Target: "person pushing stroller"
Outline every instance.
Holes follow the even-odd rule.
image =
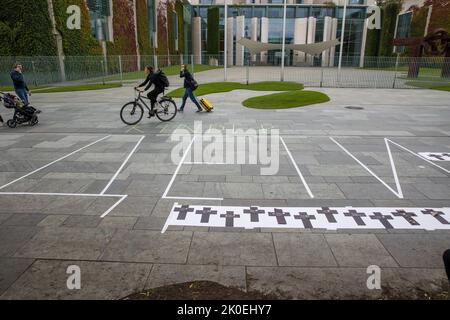
[[[22,64],[18,63],[16,63],[13,70],[11,71],[10,76],[13,82],[15,92],[20,99],[24,102],[25,106],[29,104],[29,100],[28,98],[29,94],[31,97],[31,92],[28,87],[26,83],[22,71],[23,73],[23,68]]]

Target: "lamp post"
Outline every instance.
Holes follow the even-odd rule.
[[[227,53],[228,45],[227,47],[228,37],[227,33],[228,23],[228,3],[227,5],[228,0],[225,0],[224,11],[225,9],[224,16],[224,80],[226,83],[227,79],[227,65],[228,61],[227,57]]]
[[[287,0],[284,0],[283,19],[282,41],[282,49],[281,68],[281,81],[284,81],[284,77],[285,61],[285,45],[286,29],[286,25],[287,5]]]
[[[341,37],[339,58],[338,69],[338,77],[340,80],[340,75],[342,63],[343,48],[344,38],[345,29],[346,17],[347,1],[349,0],[344,0],[344,4],[343,15],[341,33]]]

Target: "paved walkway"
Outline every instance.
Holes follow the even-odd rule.
[[[98,92],[37,94],[32,97],[33,103],[44,110],[38,127],[0,128],[0,293],[2,299],[19,298],[39,299],[60,298],[116,299],[140,289],[193,280],[210,280],[245,289],[276,293],[285,298],[380,298],[380,290],[367,290],[367,267],[372,264],[381,267],[383,291],[408,297],[417,297],[421,291],[440,292],[446,282],[441,257],[444,250],[450,248],[449,230],[397,229],[350,229],[329,230],[309,228],[258,228],[250,230],[210,226],[170,226],[165,234],[161,232],[175,203],[206,207],[308,207],[423,208],[450,208],[450,161],[425,161],[416,154],[423,152],[445,153],[450,150],[448,119],[450,120],[449,93],[423,90],[389,90],[321,89],[333,99],[329,103],[297,109],[264,111],[243,108],[239,105],[243,99],[263,93],[242,91],[207,96],[218,107],[213,114],[195,114],[192,104],[172,122],[168,124],[146,119],[138,126],[131,128],[121,124],[119,117],[119,109],[132,95],[131,87]],[[278,173],[272,176],[261,176],[261,165],[243,164],[197,164],[191,158],[181,165],[171,162],[171,151],[176,144],[169,136],[176,129],[193,130],[195,120],[201,120],[203,129],[278,129],[287,148],[282,148]],[[66,270],[71,264],[81,267],[81,290],[68,291]],[[300,172],[314,197],[310,196],[301,179]],[[360,110],[346,109],[347,106],[364,107]],[[396,180],[392,168],[392,160],[395,164]],[[1,116],[8,118],[4,108]]]

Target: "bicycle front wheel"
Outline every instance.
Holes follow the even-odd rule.
[[[144,113],[144,109],[143,108],[139,103],[134,102],[130,102],[126,104],[122,107],[122,109],[120,115],[123,122],[128,125],[135,125],[141,121],[143,117]]]
[[[164,122],[170,121],[176,116],[177,112],[177,107],[174,101],[170,99],[162,99],[157,106],[156,111],[156,115],[158,119]]]

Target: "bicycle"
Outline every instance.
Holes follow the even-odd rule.
[[[143,99],[150,100],[150,99],[142,95],[141,91],[135,89],[135,93],[138,92],[137,96],[134,100],[127,103],[122,107],[120,115],[123,122],[128,125],[135,125],[139,123],[142,119],[144,115],[144,109],[142,105],[145,106],[149,113],[149,118],[156,116],[160,121],[165,122],[171,121],[177,114],[178,109],[174,100],[170,97],[164,96],[156,102],[153,111],[151,108]]]

